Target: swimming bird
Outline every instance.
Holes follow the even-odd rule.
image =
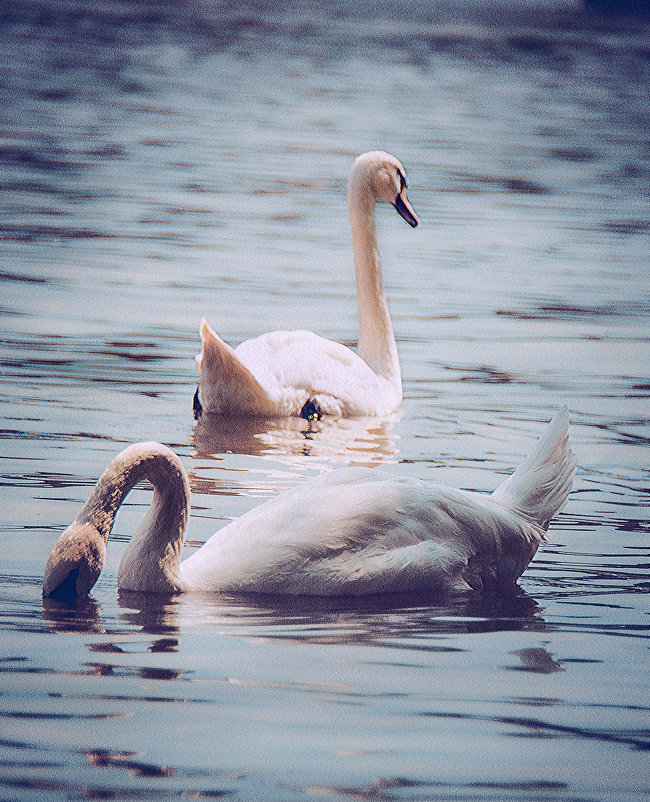
[[[203,412],[237,416],[283,417],[292,415],[313,418],[324,414],[342,417],[383,415],[394,411],[402,400],[402,385],[399,358],[383,285],[375,222],[375,206],[377,199],[389,202],[410,226],[418,226],[418,220],[406,194],[407,184],[403,165],[393,156],[380,150],[361,154],[352,165],[348,188],[348,205],[356,277],[359,327],[358,352],[308,331],[273,331],[243,342],[234,349],[219,337],[204,318],[199,325],[203,351],[196,357],[201,382],[194,398],[195,416]]]
[[[119,589],[165,593],[204,591],[329,596],[355,596],[409,591],[448,592],[477,590],[515,583],[544,539],[550,520],[564,504],[571,488],[576,463],[568,441],[568,412],[565,406],[555,416],[527,459],[491,494],[466,491],[388,473],[380,469],[351,467],[327,472],[269,500],[226,525],[186,559],[179,561],[189,513],[189,484],[181,461],[169,448],[153,442],[130,445],[112,460],[74,522],[61,536],[46,562],[42,595],[71,597],[87,595],[99,576],[115,516],[127,493],[139,481],[147,477],[155,487],[151,506],[125,550],[118,569],[117,581]]]

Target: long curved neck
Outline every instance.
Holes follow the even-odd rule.
[[[375,197],[367,177],[352,173],[348,190],[348,206],[356,276],[359,325],[359,336],[358,353],[376,374],[384,377],[401,388],[401,374],[397,348],[382,281],[381,266],[376,234],[375,215]]]
[[[171,591],[183,589],[178,577],[178,567],[189,511],[189,485],[181,461],[170,450],[155,443],[141,443],[127,448],[112,461],[101,476],[92,494],[77,517],[77,523],[90,523],[107,542],[117,513],[126,496],[139,481],[146,479],[153,483],[154,493],[150,508],[138,527],[122,557],[118,571],[118,588],[147,591]]]

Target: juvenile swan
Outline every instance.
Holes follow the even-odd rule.
[[[343,345],[307,331],[273,331],[242,343],[233,349],[218,336],[204,319],[201,323],[202,352],[197,358],[201,386],[195,396],[195,411],[240,416],[282,417],[287,416],[319,417],[323,414],[346,417],[384,415],[396,409],[402,398],[401,372],[396,344],[383,286],[375,223],[375,204],[377,200],[387,200],[410,226],[418,226],[418,220],[407,198],[404,168],[394,156],[379,150],[360,155],[354,162],[349,179],[348,203],[356,277],[359,325],[358,354]]]
[[[129,490],[145,477],[154,485],[153,502],[125,551],[118,569],[119,589],[154,592],[215,591],[334,596],[413,591],[446,592],[495,587],[515,582],[533,558],[551,519],[568,499],[576,464],[568,442],[568,413],[565,406],[558,412],[526,461],[490,495],[463,491],[385,473],[377,469],[346,468],[326,473],[266,502],[225,526],[183,562],[179,561],[189,510],[189,485],[181,462],[168,448],[153,442],[131,445],[112,460],[74,522],[60,537],[46,563],[42,595],[75,597],[87,594],[98,578],[115,515]]]

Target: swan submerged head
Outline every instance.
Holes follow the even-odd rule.
[[[95,584],[99,576],[105,561],[106,547],[105,539],[93,525],[87,522],[82,523],[75,521],[62,534],[47,560],[44,572],[43,589],[44,596],[68,600],[85,597]]]
[[[354,186],[361,186],[365,184],[375,200],[383,200],[391,204],[402,218],[412,227],[416,227],[419,222],[406,194],[407,184],[404,167],[396,157],[384,151],[371,151],[358,156],[352,167],[350,179],[350,190]]]
[[[189,514],[190,492],[188,479],[180,459],[166,446],[152,441],[132,444],[114,457],[100,477],[91,495],[73,522],[58,539],[46,562],[42,590],[43,596],[69,600],[86,596],[96,582],[104,565],[107,543],[118,511],[128,493],[141,480],[148,480],[153,486],[154,493],[149,510],[138,526],[123,555],[118,570],[118,582],[121,589],[173,593],[184,589],[177,572]]]

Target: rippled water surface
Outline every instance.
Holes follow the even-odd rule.
[[[521,5],[491,2],[255,3],[34,0],[1,6],[0,88],[1,474],[0,539],[0,797],[4,800],[231,798],[235,799],[518,800],[630,802],[648,798],[648,693],[648,286],[650,153],[648,140],[649,20],[599,15],[570,0]],[[88,600],[73,607],[40,600],[41,569],[54,540],[75,515],[107,461],[128,442],[155,438],[175,448],[190,473],[193,504],[188,549],[264,499],[342,464],[387,465],[398,473],[489,492],[520,461],[560,403],[568,403],[578,469],[573,493],[516,591],[448,600],[408,596],[325,602],[190,595],[169,600],[116,592],[116,568],[125,544],[151,498],[145,485],[131,493],[111,537],[107,567]],[[355,294],[345,199],[347,175],[355,154],[379,147],[404,161],[420,226],[412,231],[386,206],[377,208],[384,277],[402,361],[405,397],[400,413],[387,420],[238,423],[192,418],[198,322],[204,315],[232,345],[269,328],[308,328],[351,345],[356,341]]]

